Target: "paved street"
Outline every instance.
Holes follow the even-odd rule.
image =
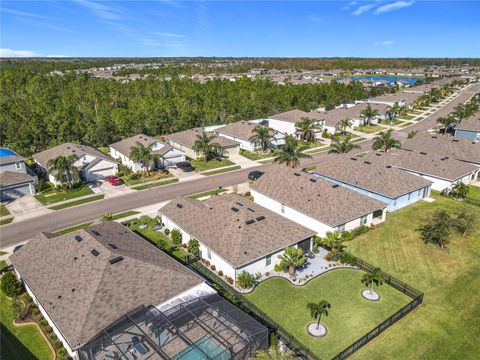
[[[168,200],[178,195],[182,196],[197,193],[221,186],[224,187],[246,181],[248,173],[255,169],[268,170],[273,165],[258,165],[258,166],[233,172],[182,182],[175,184],[131,193],[99,201],[42,215],[32,219],[13,223],[0,228],[1,247],[3,248],[27,240],[39,231],[53,231],[95,219],[108,212],[117,213],[132,209],[146,206]],[[471,86],[443,108],[418,123],[399,131],[405,134],[413,130],[426,130],[434,126],[438,117],[445,116],[452,111],[455,106],[465,101],[480,89],[480,83]],[[327,156],[327,152],[313,155],[313,159],[303,162],[301,166],[307,166],[318,162]],[[363,151],[371,149],[371,140],[358,144],[362,147],[357,151]]]

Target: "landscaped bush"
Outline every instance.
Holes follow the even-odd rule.
[[[234,282],[233,278],[227,276],[226,279],[227,283],[231,284],[232,286]]]
[[[165,228],[164,232],[166,236],[169,236],[170,232],[171,231],[167,228]]]
[[[366,233],[369,231],[369,227],[364,225],[362,225],[352,230],[351,233],[352,239],[356,237]]]
[[[46,320],[42,319],[39,321],[39,324],[42,329],[46,327],[47,325],[48,327],[48,324]]]
[[[53,331],[52,327],[48,326],[46,326],[45,329],[44,329],[47,334],[53,333],[51,332]]]
[[[244,271],[238,276],[237,281],[237,286],[243,289],[247,289],[252,288],[255,282],[255,279],[253,275],[245,271]]]
[[[351,266],[355,266],[356,264],[356,260],[354,256],[348,253],[342,252],[340,257],[342,262]]]
[[[57,338],[55,334],[53,333],[48,336],[49,340],[53,343]]]
[[[15,299],[12,303],[12,307],[13,313],[14,318],[17,319],[19,318],[23,310],[23,305],[20,301],[16,300]]]
[[[218,272],[218,276],[222,277],[224,275],[222,270],[219,270]]]
[[[63,345],[61,341],[60,340],[56,340],[58,341],[55,341],[53,345],[54,345],[55,349],[59,351],[60,350],[63,348]]]
[[[65,357],[67,354],[65,349],[64,348],[60,348],[62,349],[59,349],[57,353],[59,357]]]
[[[208,260],[207,261],[206,259],[205,264],[208,268],[210,265],[210,261]]]
[[[129,176],[129,180],[138,180],[140,178],[140,174],[138,173],[131,173]]]
[[[281,266],[280,264],[275,264],[274,267],[274,271],[277,272],[285,272],[286,270],[286,268]]]
[[[41,311],[37,308],[39,307],[33,306],[32,307],[32,314],[34,315],[38,315],[40,312]]]
[[[324,257],[325,260],[328,261],[332,261],[333,259],[333,254],[330,252],[328,252]]]
[[[1,280],[1,288],[3,292],[6,296],[11,297],[19,296],[23,291],[22,286],[18,279],[16,277],[13,272],[9,272],[4,275],[3,276]]]
[[[349,241],[353,239],[353,236],[351,232],[347,231],[343,231],[341,234],[342,241]]]
[[[190,253],[196,256],[198,256],[200,252],[200,245],[197,239],[192,239],[188,242],[188,246],[187,248]]]
[[[216,270],[216,266],[215,265],[211,265],[210,268],[213,272],[214,271]]]

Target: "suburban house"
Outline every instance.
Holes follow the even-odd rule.
[[[470,118],[463,120],[456,126],[454,136],[457,138],[461,138],[468,139],[473,141],[480,142],[480,111]]]
[[[410,139],[406,139],[402,144],[402,148],[406,150],[411,150],[419,152],[428,152],[449,157],[475,165],[480,167],[480,142],[477,142],[466,139],[427,133],[419,133]]]
[[[193,149],[195,142],[197,139],[197,135],[201,135],[204,131],[208,136],[215,136],[211,143],[218,143],[222,149],[222,155],[226,157],[231,154],[238,154],[239,150],[239,143],[225,137],[215,135],[213,132],[205,131],[200,128],[195,128],[171,134],[165,136],[167,142],[175,148],[185,153],[186,156],[190,158],[195,159],[203,156],[203,154]]]
[[[410,109],[413,107],[414,102],[420,95],[416,93],[401,92],[394,94],[384,94],[367,100],[367,103],[376,104],[383,104],[387,105],[391,107],[396,103],[400,106],[404,106]]]
[[[152,146],[151,154],[155,157],[154,163],[152,165],[152,169],[162,169],[174,165],[179,162],[185,161],[185,154],[181,151],[175,148],[170,145],[146,135],[140,134],[122,140],[110,145],[110,154],[115,159],[120,159],[121,163],[135,172],[145,170],[143,164],[134,161],[130,159],[130,154],[132,147],[139,143],[146,147],[148,146]]]
[[[8,148],[0,148],[0,201],[10,201],[25,195],[31,195],[35,194],[35,189],[34,184],[37,179],[35,175],[30,175],[29,170],[24,162],[24,158]]]
[[[253,200],[260,205],[287,218],[313,230],[320,236],[324,236],[327,232],[351,230],[362,225],[368,226],[385,221],[387,204],[383,202],[310,174],[283,166],[278,166],[267,172],[251,185]]]
[[[278,255],[282,254],[286,247],[293,246],[301,248],[307,253],[312,247],[312,238],[315,232],[256,204],[249,200],[234,194],[225,194],[218,196],[214,196],[203,202],[195,199],[178,197],[172,200],[160,210],[162,221],[169,230],[176,228],[182,232],[182,242],[186,244],[192,239],[197,239],[200,244],[200,256],[214,265],[217,270],[236,281],[238,275],[244,271],[254,274],[273,271],[275,264],[279,263]]]
[[[317,164],[314,175],[358,192],[388,204],[387,211],[391,212],[412,204],[429,196],[430,195],[432,182],[399,169],[388,165],[364,160],[360,157],[336,156],[335,157]]]
[[[366,109],[370,104],[371,108],[378,111],[378,115],[371,119],[371,124],[378,125],[379,120],[387,118],[387,114],[389,106],[385,104],[376,104],[358,103],[353,106],[347,106],[335,109],[322,113],[325,120],[324,127],[324,132],[332,134],[339,130],[338,125],[343,119],[350,119],[352,124],[351,128],[360,126],[365,122],[361,112]]]
[[[257,142],[250,141],[250,139],[253,134],[252,132],[255,127],[263,125],[253,123],[246,121],[238,121],[238,122],[227,124],[223,126],[219,127],[214,130],[214,134],[234,141],[240,144],[239,145],[240,149],[251,151],[255,151],[261,149],[261,144]],[[284,134],[277,131],[269,128],[269,132],[271,136],[271,138],[267,148],[272,148],[277,146],[283,144],[284,140]]]
[[[206,348],[214,348],[222,358],[236,358],[234,351],[249,354],[258,348],[267,346],[268,331],[257,322],[222,298],[196,274],[117,222],[106,222],[62,235],[40,233],[10,256],[15,271],[40,311],[71,357],[78,360],[139,359],[176,359],[191,351],[200,358],[208,358],[204,352]],[[229,340],[220,342],[222,332],[230,335]],[[196,348],[197,341],[209,341],[202,347]],[[239,332],[230,331],[235,326]],[[203,324],[216,325],[208,327]]]
[[[37,165],[37,168],[45,173],[48,173],[48,180],[55,185],[61,183],[55,177],[55,172],[48,172],[48,162],[55,159],[60,156],[68,157],[73,155],[75,158],[74,166],[78,169],[81,179],[87,182],[95,181],[115,174],[118,170],[118,165],[115,160],[114,160],[107,155],[92,147],[70,143],[65,143],[39,153],[34,154],[33,157]]]
[[[289,111],[270,116],[268,119],[259,119],[251,121],[266,126],[275,130],[281,133],[291,135],[297,135],[297,128],[296,124],[306,119],[313,120],[318,126],[322,126],[323,122],[322,115],[316,112],[306,112],[298,109],[294,109]],[[317,132],[317,138],[321,137],[322,130],[320,128]]]
[[[432,152],[401,150],[394,150],[389,153],[372,152],[362,157],[364,161],[376,162],[395,167],[421,177],[432,182],[432,189],[440,191],[451,188],[456,183],[462,181],[465,185],[477,180],[480,169],[479,167],[450,157]]]

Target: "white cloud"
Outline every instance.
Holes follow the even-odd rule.
[[[392,40],[385,40],[387,41],[374,42],[374,46],[389,46],[394,44],[396,42]]]
[[[73,0],[80,5],[92,11],[96,16],[105,20],[118,20],[122,18],[122,16],[112,8],[108,6],[104,3],[100,3],[92,1],[86,0]]]
[[[320,15],[316,14],[312,14],[308,16],[310,21],[315,23],[322,22],[324,19]]]
[[[182,34],[179,34],[166,32],[152,32],[152,34],[160,37],[169,38],[183,38],[186,37]]]
[[[357,1],[352,1],[346,5],[342,7],[342,10],[349,10],[350,8],[351,7],[357,4]]]
[[[363,5],[357,8],[352,14],[353,15],[358,16],[368,11],[374,7],[376,5],[372,4],[366,4],[368,5]]]
[[[7,48],[0,48],[0,57],[36,57],[41,56],[41,55],[29,50],[15,50]]]
[[[141,38],[140,41],[145,45],[154,47],[171,48],[182,48],[186,47],[186,43],[182,40],[175,40],[159,41],[154,39],[148,38]]]
[[[377,8],[374,13],[378,15],[379,14],[381,14],[396,10],[397,10],[408,7],[414,4],[414,1],[397,1],[392,3],[384,5],[383,5]]]
[[[7,13],[9,13],[15,15],[31,17],[44,18],[46,17],[44,16],[28,12],[21,11],[7,8],[1,8],[1,11]]]

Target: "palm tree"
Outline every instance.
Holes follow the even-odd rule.
[[[145,146],[141,143],[137,141],[135,145],[130,148],[129,158],[135,162],[140,163],[141,167],[146,169],[145,170],[148,175],[150,170],[155,158],[153,154],[152,155],[152,150],[153,144]]]
[[[259,125],[258,125],[252,130],[252,134],[249,139],[250,142],[254,142],[256,144],[260,144],[261,147],[263,152],[265,152],[272,137],[271,130],[267,127]]]
[[[55,178],[56,180],[62,183],[67,183],[70,190],[76,182],[80,181],[80,175],[77,168],[73,165],[76,160],[76,155],[70,155],[68,156],[59,156],[54,159],[50,159],[47,163],[47,168],[49,172],[56,171]]]
[[[271,347],[267,350],[257,350],[255,356],[251,359],[256,360],[294,360],[296,359],[290,351],[285,352],[281,352],[278,348]]]
[[[377,267],[370,273],[368,273],[364,274],[361,280],[366,286],[369,286],[370,292],[371,295],[372,293],[372,289],[374,284],[378,286],[383,284],[384,278],[381,272],[381,269]]]
[[[300,138],[306,142],[314,141],[316,140],[315,131],[317,130],[321,130],[321,127],[312,120],[307,118],[302,118],[301,121],[296,124],[296,128],[300,133]]]
[[[408,139],[411,139],[415,137],[418,132],[418,130],[413,130],[409,132],[407,136]]]
[[[287,269],[290,276],[294,275],[297,268],[301,266],[307,261],[307,257],[304,254],[301,248],[288,247],[284,249],[284,253],[278,256],[281,261],[280,265],[283,269]]]
[[[337,129],[340,129],[342,134],[345,135],[347,134],[346,130],[353,125],[353,123],[352,119],[348,118],[344,118],[346,119],[342,119],[337,125]]]
[[[461,199],[462,199],[468,194],[469,190],[468,186],[463,183],[461,181],[454,184],[448,194],[458,200]]]
[[[205,162],[208,162],[210,155],[212,152],[212,142],[214,138],[215,140],[215,135],[209,135],[205,132],[200,133],[202,134],[196,135],[196,139],[192,148],[196,151],[203,153]]]
[[[336,231],[332,232],[327,232],[326,235],[325,239],[325,243],[331,250],[333,252],[338,253],[336,252],[341,252],[345,247],[345,245],[343,245],[343,240],[342,233],[339,231]]]
[[[456,124],[456,120],[454,115],[452,114],[450,114],[446,117],[441,117],[437,119],[437,123],[442,125],[444,129],[444,133],[446,136],[448,128]]]
[[[350,151],[355,148],[359,148],[360,146],[351,142],[351,136],[348,136],[341,141],[337,138],[334,139],[331,144],[331,148],[328,153],[336,153],[338,154],[351,152]]]
[[[394,122],[395,121],[396,117],[399,113],[400,109],[400,107],[398,104],[398,102],[395,102],[393,106],[389,107],[387,111],[389,121],[392,122]]]
[[[301,158],[311,158],[311,155],[304,153],[307,148],[304,144],[300,143],[293,135],[287,135],[285,138],[285,143],[279,148],[275,149],[274,156],[274,162],[276,163],[285,164],[290,167],[294,168],[299,165]]]
[[[378,136],[373,139],[372,148],[374,150],[381,150],[385,152],[387,152],[392,149],[396,149],[401,148],[401,144],[400,141],[396,140],[397,139],[392,138],[393,129],[388,129],[390,130],[380,132]]]
[[[322,300],[318,303],[308,303],[306,308],[310,311],[311,317],[317,320],[317,331],[319,328],[320,322],[322,315],[328,316],[328,310],[331,306],[329,302],[325,300]]]
[[[364,126],[367,125],[371,125],[371,122],[374,117],[378,116],[378,111],[377,109],[373,109],[369,103],[365,109],[361,111],[361,116],[363,117],[364,121]]]

